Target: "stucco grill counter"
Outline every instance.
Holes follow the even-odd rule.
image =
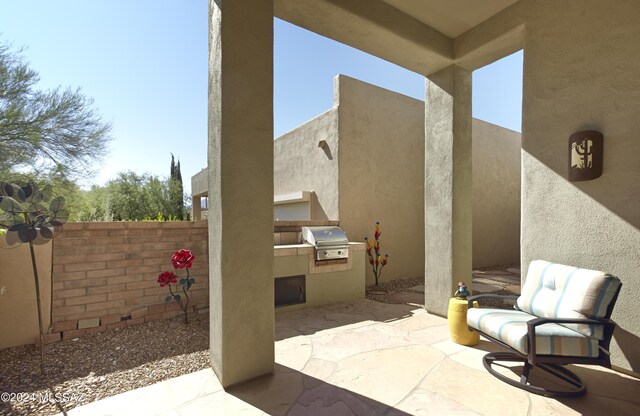
[[[310,244],[314,245],[315,260],[319,261],[347,259],[349,254],[349,243],[345,232],[340,227],[334,226],[305,227],[301,228],[302,234],[302,239]]]

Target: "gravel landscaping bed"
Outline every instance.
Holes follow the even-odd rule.
[[[209,367],[209,325],[208,314],[191,313],[189,324],[185,325],[181,316],[172,320],[156,321],[121,329],[117,329],[90,335],[45,346],[45,376],[40,376],[40,351],[33,344],[10,348],[0,351],[0,393],[17,393],[8,400],[5,396],[0,402],[0,415],[51,415],[110,396]]]
[[[424,278],[420,277],[415,277],[411,278],[401,279],[388,282],[381,282],[378,286],[370,285],[366,287],[366,298],[375,301],[389,303],[395,303],[389,300],[396,294],[401,292],[416,293],[424,294],[423,290],[414,290],[415,286],[424,285]],[[474,281],[477,277],[481,277],[491,280],[491,278],[481,274],[486,271],[509,274],[514,274],[506,270],[520,269],[518,264],[505,264],[503,265],[497,265],[479,268],[474,269]],[[505,301],[491,298],[482,300],[481,306],[486,307],[504,309],[512,309],[515,301]],[[497,289],[486,292],[478,292],[474,294],[487,293],[501,295],[513,295],[514,293],[504,289],[507,285],[500,282],[496,282]],[[424,301],[415,303],[423,306]]]
[[[422,293],[420,292],[416,292],[411,290],[413,287],[424,284],[424,278],[420,277],[411,277],[413,278],[400,279],[387,282],[380,282],[378,286],[370,285],[366,287],[366,298],[372,300],[380,302],[385,302],[388,294],[392,294],[402,292],[407,292]]]

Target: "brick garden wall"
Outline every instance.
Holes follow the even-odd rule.
[[[181,248],[190,249],[196,258],[190,273],[197,281],[190,291],[190,306],[200,309],[208,307],[208,275],[207,222],[90,222],[86,223],[69,223],[57,228],[53,244],[52,297],[52,326],[47,337],[49,342],[62,338],[76,337],[84,334],[176,316],[178,312],[176,303],[164,305],[164,299],[168,293],[167,287],[160,288],[156,280],[161,271],[175,271],[179,278],[187,276],[184,270],[173,270],[171,259],[173,253]]]

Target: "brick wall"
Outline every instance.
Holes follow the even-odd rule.
[[[161,271],[172,271],[180,278],[187,276],[184,270],[174,270],[171,263],[172,254],[181,248],[190,249],[196,258],[190,273],[197,281],[190,291],[190,304],[196,308],[208,307],[208,273],[207,222],[89,222],[85,223],[69,223],[57,228],[53,244],[52,297],[52,333],[62,332],[64,338],[152,320],[176,316],[176,304],[164,305],[164,299],[168,293],[167,287],[160,288],[156,281]]]

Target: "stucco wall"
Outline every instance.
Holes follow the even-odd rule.
[[[337,218],[351,241],[362,241],[365,236],[372,237],[375,222],[380,221],[383,235],[381,240],[382,252],[390,254],[390,262],[383,272],[382,281],[424,275],[424,102],[339,74],[334,81],[334,108],[275,140],[275,194],[311,189],[317,191],[320,204],[333,220]],[[519,262],[520,192],[520,134],[474,119],[474,191],[473,195],[474,223],[474,249],[475,267]],[[318,145],[319,140],[326,140],[333,160]],[[375,283],[372,271],[367,267],[366,284]]]
[[[338,219],[338,202],[339,198],[338,175],[339,152],[337,110],[333,108],[276,139],[274,145],[274,193],[277,195],[300,191],[315,191],[318,203],[314,208],[315,219]],[[321,140],[325,140],[327,145],[323,148],[317,146]]]
[[[196,196],[205,195],[208,193],[208,172],[206,168],[205,168],[191,177],[191,190],[192,196]]]
[[[633,0],[611,2],[595,0],[565,0],[561,2],[523,0],[456,39],[457,51],[471,51],[474,45],[490,40],[500,33],[513,33],[514,28],[524,25],[523,108],[522,165],[522,200],[521,257],[523,269],[535,258],[606,271],[619,277],[624,285],[612,317],[619,325],[615,332],[612,359],[613,365],[640,372],[640,322],[636,317],[640,298],[640,166],[637,161],[640,150],[640,79],[638,75],[640,39],[640,2]],[[574,132],[587,129],[600,130],[604,136],[604,164],[602,176],[592,181],[569,182],[567,178],[568,138]]]
[[[372,238],[375,222],[380,221],[382,232],[381,244],[382,254],[389,253],[390,259],[382,274],[382,281],[424,275],[424,216],[423,212],[424,150],[424,102],[342,75],[334,79],[337,102],[341,150],[339,183],[340,191],[340,224],[352,241],[362,241],[365,236]],[[375,283],[372,271],[367,267],[366,283]]]
[[[203,169],[191,178],[192,204],[192,219],[195,221],[199,221],[208,214],[205,208],[205,216],[202,212],[202,198],[206,198],[208,194],[208,169]]]
[[[32,261],[28,243],[13,247],[7,247],[2,234],[0,245],[0,317],[0,349],[20,345],[34,343],[39,337],[39,329],[34,276],[32,266]],[[38,270],[43,327],[45,334],[50,324],[51,306],[52,242],[41,245],[33,246]]]
[[[619,324],[615,337],[618,342],[614,356],[614,363],[640,372],[640,321],[636,318],[640,299],[640,169],[638,163],[640,152],[640,76],[640,24],[640,1],[615,1],[615,7],[604,1],[565,0],[559,4],[548,2],[538,10],[535,2],[530,2],[526,22],[523,107],[523,187],[522,262],[524,266],[538,258],[607,271],[621,278],[623,289],[613,317]],[[600,130],[604,135],[604,161],[603,176],[593,181],[570,183],[567,179],[567,139],[573,132],[586,129]]]
[[[473,267],[479,267],[520,262],[520,168],[521,134],[480,120],[472,119],[472,187]]]

